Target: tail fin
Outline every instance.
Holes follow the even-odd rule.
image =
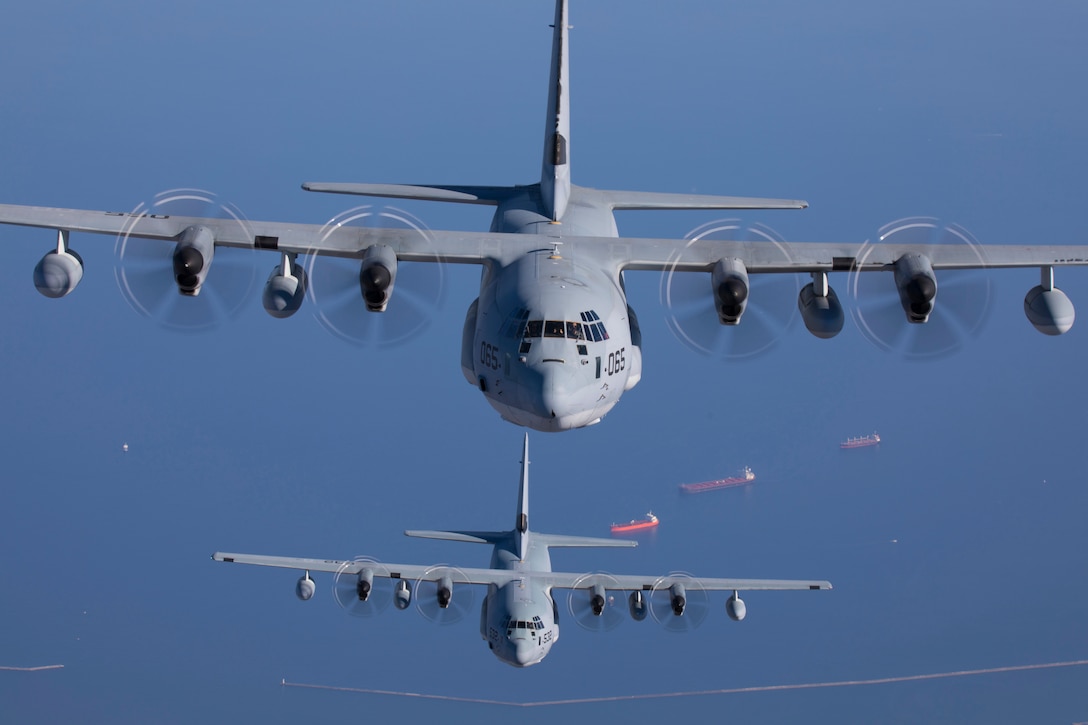
[[[570,196],[571,184],[569,157],[570,114],[567,0],[556,0],[555,18],[553,26],[553,40],[541,183],[540,187],[546,213],[554,221],[559,221],[565,211]]]

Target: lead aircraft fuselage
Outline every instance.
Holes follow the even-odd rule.
[[[560,431],[590,425],[600,420],[641,377],[641,355],[637,325],[626,301],[621,272],[608,268],[607,259],[563,249],[558,228],[566,235],[614,237],[616,228],[611,209],[580,201],[576,186],[565,214],[557,225],[534,206],[531,193],[502,203],[496,211],[491,231],[545,235],[556,229],[556,242],[509,260],[500,260],[484,268],[479,299],[469,307],[462,344],[462,371],[469,382],[479,387],[490,404],[508,421],[542,431]]]

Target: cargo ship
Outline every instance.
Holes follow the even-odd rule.
[[[696,483],[679,484],[681,491],[685,493],[698,493],[725,488],[745,485],[752,482],[756,477],[750,467],[745,466],[742,475],[726,478]]]
[[[611,533],[615,534],[630,533],[643,531],[657,527],[659,522],[657,516],[650,512],[642,519],[631,520],[629,523],[618,524],[614,523],[611,526]]]
[[[868,447],[877,445],[882,441],[878,433],[874,433],[866,436],[848,438],[840,443],[840,449],[850,449]]]

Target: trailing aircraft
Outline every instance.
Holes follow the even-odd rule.
[[[222,562],[304,570],[294,589],[301,600],[311,600],[317,588],[310,572],[327,572],[335,575],[334,591],[339,604],[360,616],[393,602],[397,609],[408,610],[414,598],[419,611],[429,618],[456,621],[468,609],[473,585],[488,587],[480,611],[480,634],[496,657],[517,668],[540,663],[559,639],[559,611],[554,590],[570,589],[570,611],[575,621],[591,629],[612,627],[622,618],[624,606],[637,622],[650,616],[673,629],[697,625],[706,614],[707,592],[731,591],[724,608],[736,622],[745,618],[747,609],[738,592],[757,590],[831,590],[828,581],[753,579],[696,578],[682,572],[655,576],[565,573],[552,571],[550,549],[568,547],[634,547],[635,541],[539,533],[529,528],[528,471],[528,434],[523,444],[517,509],[513,528],[506,531],[405,531],[406,536],[493,545],[490,568],[469,568],[383,563],[368,559],[347,560],[299,558],[216,552],[212,559]],[[382,583],[394,585],[380,602]]]
[[[556,0],[542,166],[539,182],[507,186],[305,183],[302,188],[313,192],[494,206],[489,232],[427,230],[420,228],[358,228],[338,219],[323,225],[178,215],[151,206],[124,213],[0,204],[0,223],[57,230],[57,243],[34,268],[35,288],[48,297],[64,297],[74,290],[84,275],[82,258],[69,246],[71,231],[116,235],[124,249],[153,240],[173,245],[169,265],[181,297],[197,297],[215,264],[217,249],[230,248],[265,250],[280,256],[261,294],[264,309],[278,319],[295,314],[308,295],[316,306],[332,295],[319,284],[313,265],[321,259],[339,259],[351,264],[356,318],[396,311],[395,284],[404,263],[472,264],[482,267],[479,296],[469,304],[464,322],[460,358],[462,374],[507,421],[541,431],[561,431],[597,424],[642,377],[642,334],[625,290],[625,273],[650,270],[676,278],[698,275],[709,282],[701,294],[716,310],[706,316],[716,325],[741,326],[750,301],[758,298],[749,280],[769,275],[800,274],[812,277],[798,292],[796,306],[808,331],[819,338],[834,338],[845,324],[843,306],[829,281],[834,273],[870,278],[869,272],[886,272],[908,325],[926,325],[936,305],[939,270],[1035,266],[1041,281],[1027,292],[1023,308],[1032,325],[1047,335],[1064,334],[1075,318],[1072,302],[1054,283],[1055,267],[1088,264],[1088,246],[1028,246],[980,245],[953,231],[963,244],[937,244],[888,234],[878,243],[791,243],[768,239],[660,239],[619,237],[614,211],[645,209],[801,209],[808,205],[800,200],[601,190],[572,184],[567,0]]]

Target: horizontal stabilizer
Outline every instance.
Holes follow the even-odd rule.
[[[495,205],[515,194],[522,193],[525,188],[494,186],[451,185],[416,185],[353,183],[331,183],[309,182],[301,185],[304,190],[315,192],[447,202],[488,205]]]
[[[685,194],[650,192],[595,190],[584,189],[580,191],[599,195],[602,201],[617,210],[673,210],[696,209],[799,209],[807,208],[808,202],[801,200]]]
[[[558,548],[562,547],[569,548],[610,547],[629,548],[637,546],[637,542],[632,540],[575,536],[551,534],[543,534],[532,532],[535,542],[543,544],[550,548]]]
[[[465,531],[410,530],[406,530],[405,535],[410,537],[456,541],[468,543],[488,543],[492,544],[510,537],[511,532]]]

